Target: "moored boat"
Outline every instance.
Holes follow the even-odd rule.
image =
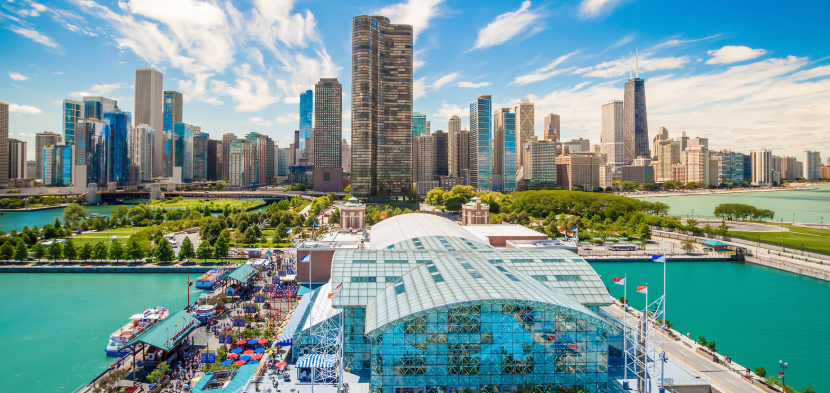
[[[198,289],[212,289],[218,280],[224,275],[224,271],[218,268],[214,268],[198,278],[195,283],[195,287]]]
[[[146,331],[146,329],[164,319],[169,315],[169,310],[164,307],[157,307],[152,309],[145,309],[143,313],[132,315],[129,322],[122,327],[111,334],[106,350],[107,356],[119,357],[124,356],[130,353],[129,349],[123,347],[125,344]]]

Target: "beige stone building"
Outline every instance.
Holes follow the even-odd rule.
[[[575,186],[580,186],[586,191],[592,191],[599,186],[599,174],[600,158],[590,153],[585,154],[573,154],[565,156],[560,156],[556,158],[556,175],[557,183],[563,190],[569,190]]]
[[[695,182],[705,185],[710,184],[709,177],[709,169],[710,163],[708,147],[703,146],[688,147],[683,153],[685,169],[685,183]]]
[[[479,197],[473,197],[470,202],[462,206],[462,225],[466,226],[471,225],[485,225],[489,224],[489,205],[482,203]]]
[[[342,229],[361,229],[365,228],[365,205],[360,203],[357,198],[351,196],[340,208],[340,224]]]
[[[655,152],[657,156],[657,164],[655,168],[655,180],[658,182],[665,182],[665,181],[674,179],[673,170],[673,166],[681,162],[681,155],[680,142],[671,140],[658,140],[655,146]]]

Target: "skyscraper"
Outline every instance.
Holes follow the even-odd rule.
[[[8,166],[9,158],[8,145],[9,123],[9,105],[2,102],[0,102],[0,186],[8,186],[9,170]]]
[[[617,166],[625,164],[624,132],[623,121],[624,104],[623,101],[615,100],[602,105],[602,128],[601,139],[602,153],[607,155],[606,162]]]
[[[432,134],[434,141],[434,156],[435,180],[438,180],[438,176],[448,176],[448,134],[439,129],[436,132]]]
[[[209,133],[193,133],[193,181],[206,181],[208,177],[208,147]]]
[[[216,181],[222,179],[222,170],[224,161],[223,156],[224,151],[222,142],[216,140],[208,139],[207,162],[207,181]]]
[[[626,164],[632,163],[635,158],[644,157],[651,157],[649,146],[645,90],[644,80],[639,78],[638,66],[636,76],[630,79],[625,83],[624,98],[624,114],[623,118],[624,146],[624,160]]]
[[[807,150],[803,152],[803,178],[809,180],[818,180],[821,178],[820,173],[821,160],[819,151]]]
[[[192,180],[192,140],[193,130],[191,125],[183,123],[174,123],[173,128],[171,141],[173,168],[173,176],[174,182],[188,182]]]
[[[236,135],[232,133],[225,133],[222,140],[223,156],[223,175],[222,179],[226,181],[229,180],[228,175],[229,175],[228,168],[230,156],[230,145],[234,140],[238,139]]]
[[[308,130],[312,129],[313,125],[312,121],[313,117],[314,107],[314,99],[312,90],[308,90],[300,94],[300,121],[299,128],[302,130],[306,129]]]
[[[153,161],[154,157],[153,150],[153,144],[155,132],[148,124],[140,124],[133,128],[130,134],[130,166],[137,165],[139,168],[139,179],[132,179],[133,184],[139,181],[152,181],[154,176],[153,171]]]
[[[388,18],[380,16],[358,16],[353,19],[352,51],[352,194],[360,198],[376,197],[381,190],[392,196],[404,196],[412,185],[412,110],[413,88],[413,29],[411,25],[392,25]]]
[[[435,172],[435,159],[434,155],[435,151],[434,143],[434,139],[432,135],[422,135],[414,137],[413,144],[414,155],[413,156],[414,168],[413,176],[417,191],[420,195],[424,195],[431,189],[439,183],[433,180]]]
[[[547,140],[560,141],[560,115],[554,114],[548,114],[544,119],[543,140]]]
[[[455,145],[457,133],[461,130],[460,123],[460,117],[454,115],[449,119],[448,128],[448,169],[449,173],[460,177],[458,171],[456,153],[456,147]]]
[[[27,178],[26,165],[27,143],[16,139],[8,138],[9,175],[9,179]]]
[[[491,186],[492,163],[491,146],[490,148],[491,136],[491,115],[492,97],[489,95],[479,95],[470,105],[470,184],[474,189],[481,190],[489,190]]]
[[[314,153],[314,163],[313,182],[315,191],[330,192],[338,192],[343,191],[341,187],[343,170],[342,165],[342,86],[336,78],[322,78],[315,86],[315,103],[313,143]]]
[[[465,185],[470,185],[470,134],[468,130],[461,130],[456,133],[454,140],[454,164],[458,172],[453,175],[463,178]]]
[[[510,112],[510,108],[502,108],[496,110],[493,115],[493,144],[492,191],[509,192],[515,191],[516,187],[515,183],[517,166],[516,161],[516,143],[518,139],[516,128],[516,114]]]
[[[46,131],[48,132],[38,133],[36,134],[35,159],[37,163],[37,172],[31,175],[36,178],[43,179],[43,150],[46,145],[56,145],[62,141],[62,135]],[[8,119],[6,121],[5,135],[8,135]],[[3,138],[2,124],[0,124],[0,139]],[[0,152],[0,157],[3,157],[1,150]],[[2,106],[0,106],[0,111],[2,111]],[[1,112],[0,117],[2,117]],[[2,149],[1,145],[0,149]]]
[[[163,130],[154,130],[162,139],[163,151],[159,158],[164,159],[164,177],[172,177],[172,158],[171,139],[173,124],[179,123],[183,123],[183,95],[175,91],[164,91],[163,118]]]
[[[84,106],[83,113],[83,118],[89,118],[103,121],[103,113],[110,112],[117,108],[117,100],[99,96],[86,96],[82,98]]]
[[[772,152],[768,149],[750,150],[751,162],[751,184],[758,186],[769,186],[773,183],[772,174]]]
[[[121,186],[130,183],[130,166],[128,144],[128,138],[131,133],[131,127],[132,121],[130,112],[124,112],[117,109],[112,112],[104,113],[104,120],[108,126],[105,128],[107,148],[106,146],[106,154],[107,183],[114,182]]]
[[[658,148],[657,146],[659,141],[665,140],[669,139],[669,135],[668,130],[664,127],[659,127],[659,131],[655,136],[653,140],[653,150],[652,154],[655,155],[652,157],[654,161],[658,160],[658,154],[657,152]]]
[[[71,170],[72,164],[72,150],[73,146],[62,144],[45,146],[43,152],[43,166],[44,177],[42,178],[44,186],[68,186],[72,184]]]
[[[418,112],[413,112],[412,118],[413,128],[413,137],[424,135],[429,135],[429,132],[427,128],[426,114]]]
[[[250,173],[252,157],[251,146],[251,141],[247,139],[235,139],[230,144],[229,153],[230,151],[229,162],[229,188],[237,190],[241,190],[249,188],[251,184],[251,178]]]
[[[521,99],[512,107],[512,112],[515,117],[515,132],[516,136],[514,144],[517,147],[534,135],[535,131],[535,111],[534,104],[528,99]],[[521,168],[522,164],[522,149],[518,149],[516,153],[515,168]]]
[[[70,145],[74,145],[75,124],[77,119],[83,118],[84,110],[84,103],[80,101],[65,99],[64,98],[62,107],[63,111],[62,122],[62,126],[65,144]]]
[[[341,146],[341,165],[344,173],[351,173],[351,148],[349,144],[347,139],[342,139]]]
[[[91,183],[102,185],[106,185],[107,165],[106,166],[107,122],[95,118],[77,119],[75,130],[76,131],[75,138],[74,152],[75,160],[73,167],[73,182],[76,186],[84,187]],[[103,120],[103,113],[101,117]]]
[[[552,188],[556,183],[556,144],[554,140],[539,140],[535,135],[523,143],[522,148],[524,150],[522,172],[526,186],[532,184],[539,188]]]
[[[661,183],[669,180],[673,180],[673,166],[681,162],[681,155],[680,142],[666,139],[667,140],[657,140],[655,154],[657,154],[657,164],[655,168],[655,180]]]
[[[149,68],[135,70],[135,124],[147,124],[156,132],[154,137],[153,150],[157,156],[153,160],[153,173],[160,174],[164,172],[164,158],[160,156],[163,151],[163,124],[164,94],[162,85],[163,75],[160,71]]]

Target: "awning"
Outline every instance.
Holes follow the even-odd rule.
[[[281,346],[291,346],[293,343],[293,336],[298,329],[298,327],[307,309],[311,302],[312,294],[310,293],[302,297],[302,298],[294,310],[288,322],[276,342],[276,345]]]
[[[296,279],[296,275],[285,275],[287,276],[280,277],[281,281],[295,281]]]
[[[157,323],[151,327],[144,333],[128,342],[125,346],[130,346],[138,342],[142,342],[165,351],[169,351],[180,341],[186,337],[192,331],[201,325],[200,321],[183,310]]]
[[[637,240],[631,242],[634,244],[642,244],[642,242],[640,241],[635,241]]]
[[[335,366],[337,360],[335,355],[329,354],[310,354],[301,356],[296,365],[295,368],[331,368]]]

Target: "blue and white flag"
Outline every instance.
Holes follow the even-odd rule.
[[[305,256],[301,258],[301,262],[310,262],[310,254],[309,254],[305,255]]]
[[[576,227],[572,227],[574,228],[571,228],[571,230],[575,231],[579,228]]]
[[[662,263],[666,263],[666,259],[665,255],[652,255],[652,260],[655,262]]]
[[[285,232],[290,233],[292,232],[292,228],[288,228],[290,229],[286,229],[288,230]]]

